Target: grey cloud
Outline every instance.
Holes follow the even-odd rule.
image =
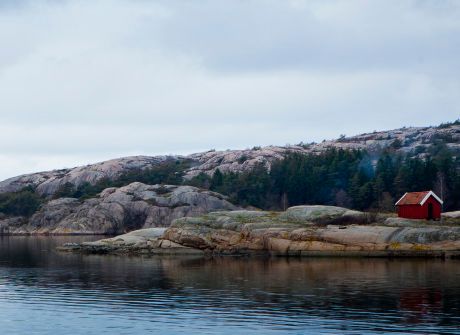
[[[0,179],[30,170],[74,165],[129,154],[187,153],[212,148],[221,149],[304,142],[400,126],[437,124],[460,117],[460,33],[460,4],[455,1],[314,1],[294,0],[202,1],[160,0],[156,1],[100,0],[76,1],[26,1],[0,8],[0,153],[3,165],[0,169]]]
[[[443,7],[432,2],[396,1],[375,1],[371,3],[363,1],[335,2],[325,1],[296,1],[306,6],[293,6],[291,1],[259,1],[227,2],[219,1],[193,2],[171,2],[172,14],[161,27],[160,39],[163,45],[202,58],[205,65],[215,70],[238,71],[248,71],[272,69],[287,69],[323,71],[352,71],[368,69],[414,68],[433,72],[437,70],[452,71],[451,65],[456,64],[456,56],[460,50],[460,44],[455,42],[460,34],[460,4],[446,1]],[[149,46],[148,35],[159,28],[155,25],[149,30],[150,20],[144,20],[145,46]]]

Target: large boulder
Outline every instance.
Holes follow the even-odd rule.
[[[347,209],[342,207],[318,205],[306,205],[304,206],[296,206],[288,208],[286,212],[280,216],[286,219],[286,220],[303,222],[311,222],[319,224],[338,224],[342,223],[346,224],[355,223],[367,223],[368,218],[366,214],[362,212]]]

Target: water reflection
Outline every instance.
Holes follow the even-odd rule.
[[[115,333],[138,334],[153,331],[164,331],[168,333],[263,333],[381,333],[385,332],[418,333],[459,333],[457,327],[460,323],[460,262],[456,261],[316,258],[309,259],[287,258],[261,259],[247,258],[155,257],[151,258],[64,254],[53,251],[55,245],[82,237],[52,238],[15,238],[0,238],[0,324],[11,333],[33,329],[38,334],[48,334],[51,323],[60,333],[85,334]]]

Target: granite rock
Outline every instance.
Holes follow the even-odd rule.
[[[81,201],[71,198],[63,198],[51,201],[46,204],[28,220],[22,219],[23,224],[3,224],[10,229],[4,229],[4,233],[15,234],[118,234],[142,228],[161,227],[167,227],[174,219],[205,214],[211,211],[238,209],[220,194],[188,186],[158,185],[149,185],[136,182],[120,188],[106,188],[98,197]]]
[[[141,230],[115,238],[87,244],[63,246],[62,250],[88,252],[106,252],[152,254],[161,253],[170,248],[175,252],[182,247],[189,252],[200,252],[210,255],[251,255],[255,254],[295,256],[330,256],[405,257],[409,256],[428,257],[460,257],[460,225],[446,226],[433,224],[416,226],[408,226],[404,224],[390,226],[377,223],[367,224],[344,223],[340,225],[332,224],[327,225],[299,220],[297,214],[293,219],[284,212],[240,211],[232,211],[212,212],[201,216],[180,218],[173,221],[170,227],[152,236],[149,230]],[[321,208],[322,213],[347,213],[337,208]],[[302,208],[301,215],[310,215],[311,211]],[[290,208],[287,212],[297,212],[300,208]]]

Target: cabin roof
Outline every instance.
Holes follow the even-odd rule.
[[[443,204],[443,201],[432,191],[424,191],[422,192],[407,192],[396,202],[395,206],[402,205],[422,205],[432,196],[441,204]]]

